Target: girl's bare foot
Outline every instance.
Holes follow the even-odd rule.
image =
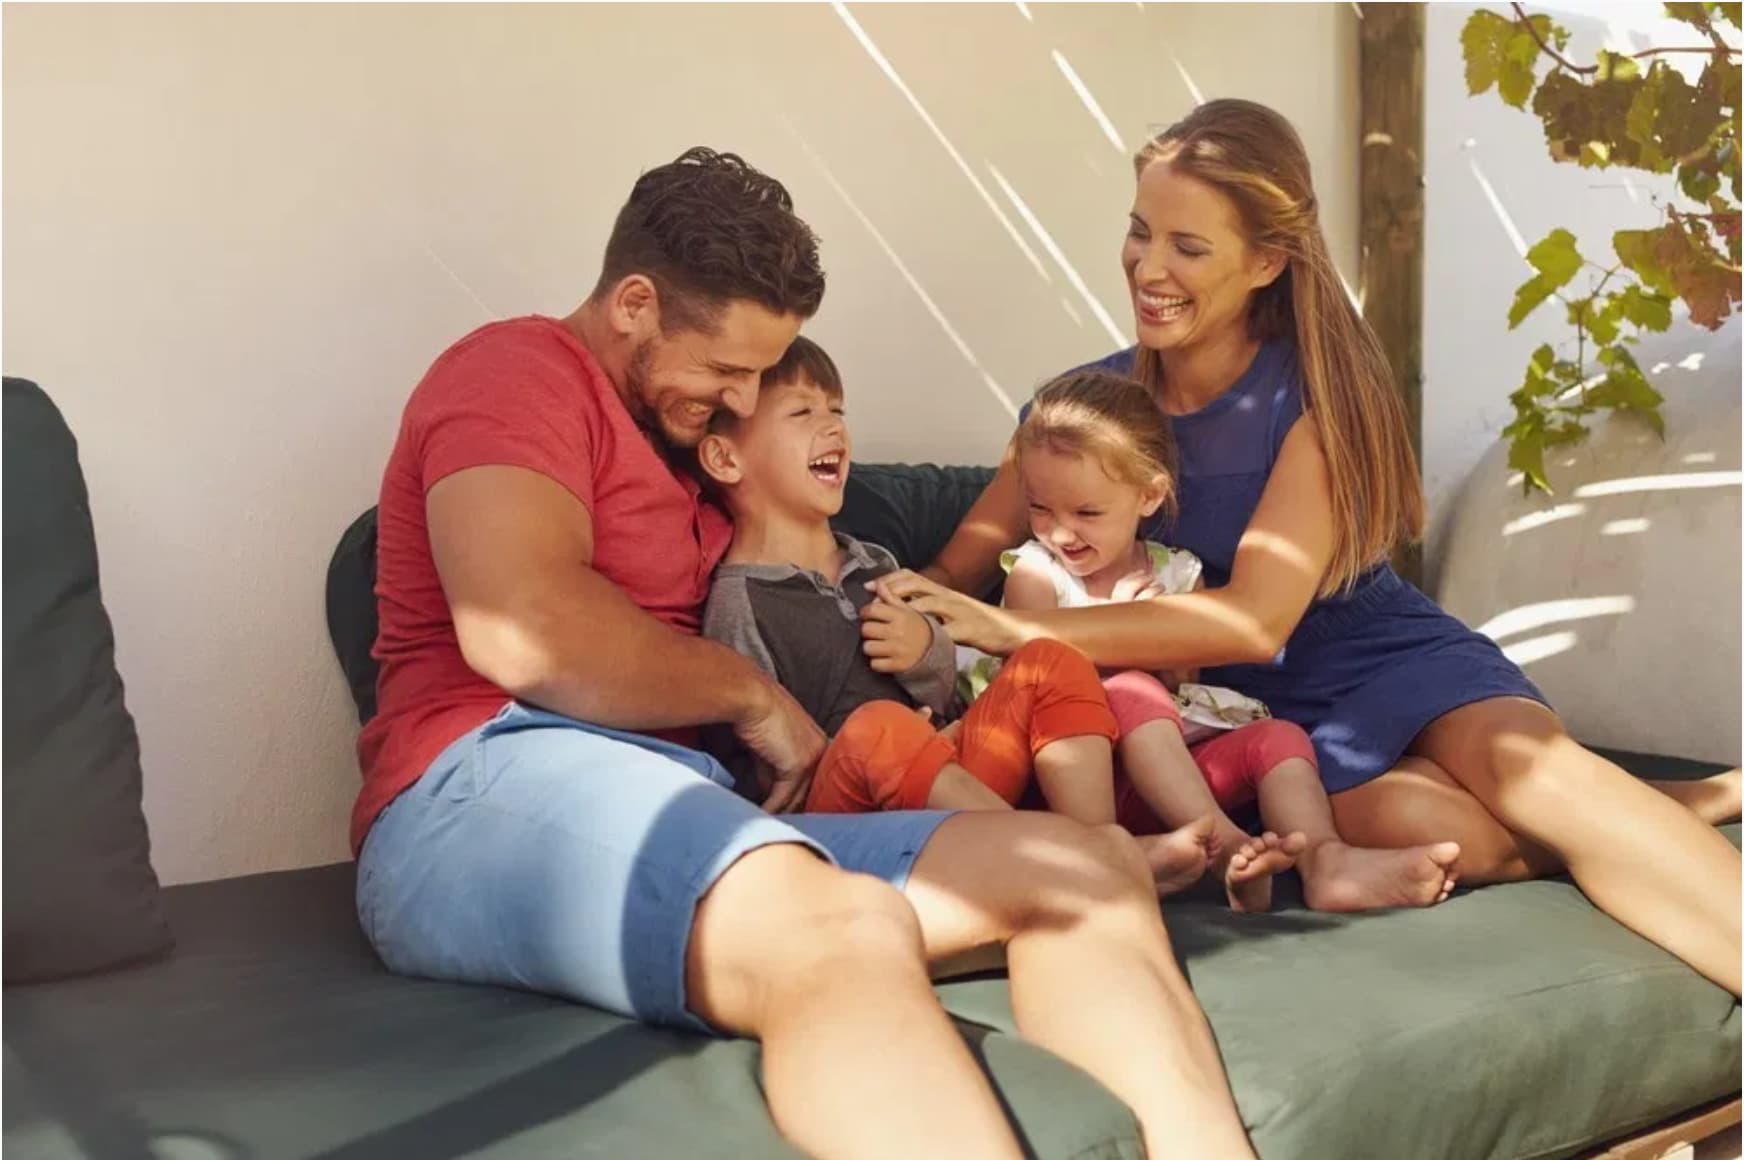
[[[1456,884],[1459,844],[1448,842],[1397,849],[1356,848],[1337,841],[1326,841],[1304,854],[1299,865],[1307,905],[1314,910],[1346,912],[1386,908],[1431,906],[1446,899]]]
[[[1260,913],[1270,909],[1272,895],[1272,881],[1274,876],[1293,867],[1307,846],[1306,836],[1298,831],[1281,837],[1268,831],[1260,837],[1247,840],[1235,850],[1226,863],[1224,871],[1224,883],[1231,910],[1242,913]]]
[[[1215,817],[1207,815],[1173,831],[1161,834],[1141,836],[1136,839],[1149,863],[1159,898],[1180,892],[1203,878],[1215,855]]]

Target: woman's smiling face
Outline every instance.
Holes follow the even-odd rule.
[[[1276,279],[1284,267],[1282,255],[1252,248],[1244,236],[1236,207],[1229,197],[1203,181],[1172,169],[1166,161],[1151,163],[1140,175],[1122,256],[1141,346],[1160,351],[1183,348],[1234,327],[1245,327],[1250,299],[1255,291]]]

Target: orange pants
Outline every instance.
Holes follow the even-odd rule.
[[[1118,732],[1096,669],[1080,652],[1053,640],[1031,641],[1011,655],[990,685],[966,712],[954,743],[908,706],[892,701],[871,701],[854,711],[828,746],[818,766],[805,808],[810,812],[859,813],[925,808],[932,786],[943,766],[954,761],[1015,807],[1032,783],[1034,754],[1051,742],[1075,736],[1100,736],[1113,741]]]

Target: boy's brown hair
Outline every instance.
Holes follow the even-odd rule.
[[[814,384],[832,399],[840,399],[844,394],[842,379],[831,357],[815,342],[801,335],[796,337],[779,361],[762,372],[759,391],[765,391],[773,387],[806,381]],[[738,429],[741,419],[727,408],[721,408],[712,416],[707,433],[730,436]]]

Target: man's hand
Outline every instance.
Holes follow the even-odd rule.
[[[896,674],[909,670],[921,661],[931,646],[933,628],[925,617],[903,604],[887,600],[880,596],[864,606],[861,611],[863,650],[874,670],[881,673]]]
[[[759,780],[768,789],[762,806],[770,813],[792,812],[804,808],[815,767],[825,748],[826,740],[820,728],[790,694],[772,682],[764,681],[766,699],[749,716],[734,724],[735,734],[757,759]]]

